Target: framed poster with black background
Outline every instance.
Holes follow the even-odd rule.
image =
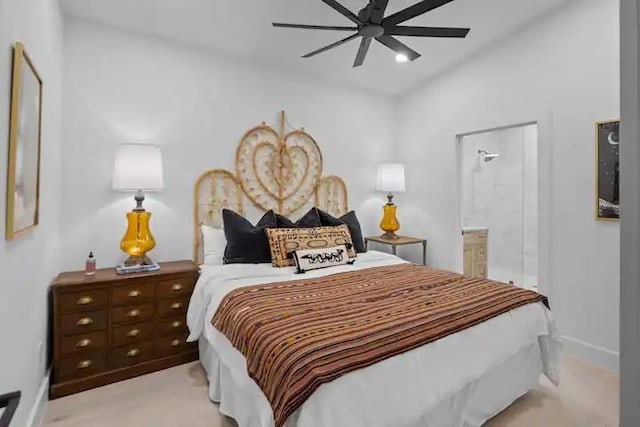
[[[620,166],[619,157],[619,133],[620,123],[617,119],[616,121],[606,121],[596,123],[596,219],[601,220],[618,220],[620,216],[620,177],[619,170]]]

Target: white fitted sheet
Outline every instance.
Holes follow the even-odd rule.
[[[469,426],[480,425],[536,384],[541,369],[556,385],[559,380],[559,354],[561,345],[551,312],[540,303],[521,307],[468,329],[345,375],[320,387],[288,420],[287,427],[356,427]],[[273,417],[271,408],[264,394],[246,372],[246,360],[219,331],[212,327],[210,321],[219,303],[228,292],[242,286],[320,276],[349,270],[402,263],[400,259],[391,255],[371,251],[360,255],[355,265],[312,271],[303,276],[293,274],[293,268],[277,269],[267,265],[204,266],[189,307],[188,318],[191,340],[200,339],[201,360],[209,375],[211,399],[220,402],[222,412],[233,417],[241,427],[273,427]],[[488,384],[494,385],[488,392],[478,393]]]

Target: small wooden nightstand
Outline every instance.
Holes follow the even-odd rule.
[[[425,239],[403,236],[398,236],[398,238],[388,238],[380,236],[372,236],[364,238],[366,248],[368,249],[368,245],[369,241],[382,244],[389,245],[391,246],[393,255],[396,255],[397,251],[397,246],[400,246],[414,244],[422,244],[423,248],[423,265],[426,265],[427,244],[427,240]]]
[[[62,273],[52,283],[53,324],[53,367],[50,394],[52,399],[198,359],[197,343],[187,343],[186,311],[198,274],[198,268],[192,261],[160,262],[161,270],[156,272],[122,275],[117,275],[114,268],[99,269],[94,276],[86,276],[83,271]]]

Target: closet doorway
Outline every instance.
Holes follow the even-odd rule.
[[[461,200],[460,222],[463,236],[463,269],[465,275],[512,283],[525,288],[536,288],[538,283],[538,125],[534,122],[467,134],[458,136],[459,177]]]

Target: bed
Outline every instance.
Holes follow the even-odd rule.
[[[332,281],[337,278],[370,273],[382,269],[401,270],[417,267],[393,255],[375,251],[358,254],[356,263],[306,272],[304,277],[294,274],[294,267],[275,268],[270,264],[251,264],[203,265],[188,310],[189,340],[199,342],[200,360],[207,374],[210,400],[217,402],[222,413],[235,419],[240,427],[372,427],[479,426],[536,386],[542,373],[558,385],[561,342],[551,312],[542,300],[521,305],[429,342],[394,354],[321,383],[283,419],[277,416],[270,401],[250,367],[251,362],[230,337],[212,324],[229,297],[251,287],[285,286],[289,283]],[[263,125],[246,132],[238,148],[236,173],[217,169],[204,173],[196,184],[194,214],[194,259],[201,263],[203,246],[200,225],[221,226],[220,210],[227,207],[244,213],[244,199],[248,198],[259,211],[273,208],[288,215],[311,203],[338,215],[348,210],[346,184],[336,176],[322,177],[322,168],[312,173],[286,172],[294,176],[300,176],[302,184],[294,186],[303,193],[302,197],[282,197],[296,192],[280,191],[261,191],[260,172],[255,171],[249,176],[239,173],[244,168],[261,164],[255,151],[274,153],[297,154],[307,159],[306,165],[314,165],[315,141],[301,129],[286,135]],[[439,272],[444,281],[462,280],[460,274]],[[304,181],[309,175],[315,177],[305,189]],[[273,144],[274,150],[264,150],[265,145]],[[246,154],[249,163],[242,161]]]

